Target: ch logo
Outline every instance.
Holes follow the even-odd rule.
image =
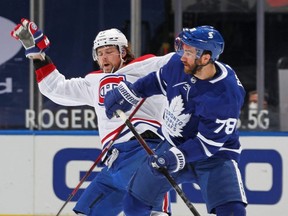
[[[120,82],[125,80],[125,76],[123,75],[110,75],[105,77],[100,80],[99,89],[99,102],[98,100],[99,105],[103,106],[104,104],[104,99],[107,92],[117,87]]]

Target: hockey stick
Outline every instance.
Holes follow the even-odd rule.
[[[195,216],[200,216],[199,212],[196,209],[186,196],[182,190],[173,178],[166,169],[163,169],[159,170],[167,179],[171,185],[182,199],[186,205],[190,210],[193,214]],[[149,155],[155,155],[154,151],[148,146],[146,142],[136,130],[129,119],[130,118],[127,118],[124,112],[120,110],[117,110],[116,112],[119,117],[124,121],[126,126],[129,128],[136,138],[141,145],[146,151]]]
[[[123,124],[119,127],[119,128],[113,139],[111,139],[107,146],[104,148],[93,164],[90,168],[82,178],[78,184],[75,188],[71,193],[68,198],[62,206],[56,215],[57,216],[59,216],[62,211],[67,204],[68,204],[78,191],[81,186],[91,173],[95,167],[110,148],[118,137],[119,135],[125,127],[127,125]],[[145,99],[142,99],[132,112],[129,117],[129,120],[132,119],[132,118],[142,105],[144,103]]]

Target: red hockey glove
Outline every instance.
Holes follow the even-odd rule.
[[[21,41],[21,42],[25,49],[25,54],[27,58],[32,58],[37,55],[41,54],[43,56],[45,55],[44,51],[49,48],[50,43],[47,37],[43,34],[41,30],[38,29],[37,25],[33,22],[32,22],[27,19],[23,18],[22,20],[21,18],[21,23],[16,26],[12,32],[11,30],[11,36],[16,39]]]

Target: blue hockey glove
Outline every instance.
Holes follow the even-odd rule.
[[[132,89],[132,84],[126,81],[123,81],[119,83],[118,87],[115,88],[107,93],[104,100],[104,104],[106,109],[106,114],[109,119],[113,117],[117,109],[124,111],[122,112],[126,112],[129,111],[132,107],[132,106],[137,104],[138,103],[140,99]]]
[[[151,156],[150,161],[150,163],[153,169],[156,169],[161,171],[161,169],[165,168],[169,172],[171,173],[176,172],[184,168],[185,164],[185,159],[184,155],[178,148],[174,147],[173,147],[169,149],[169,151],[164,152],[164,154],[158,156],[156,155]]]
[[[21,23],[17,25],[11,33],[11,36],[16,39],[20,41],[25,49],[25,54],[27,58],[32,58],[35,56],[40,55],[44,56],[46,54],[44,53],[49,47],[50,43],[47,37],[43,34],[41,30],[40,31],[35,23],[23,18],[22,20],[21,18]]]

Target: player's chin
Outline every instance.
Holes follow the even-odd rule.
[[[112,69],[112,66],[110,65],[105,65],[107,66],[103,66],[102,69],[104,73],[111,73]]]
[[[187,74],[192,75],[193,74],[191,69],[188,67],[184,66],[184,72]]]

